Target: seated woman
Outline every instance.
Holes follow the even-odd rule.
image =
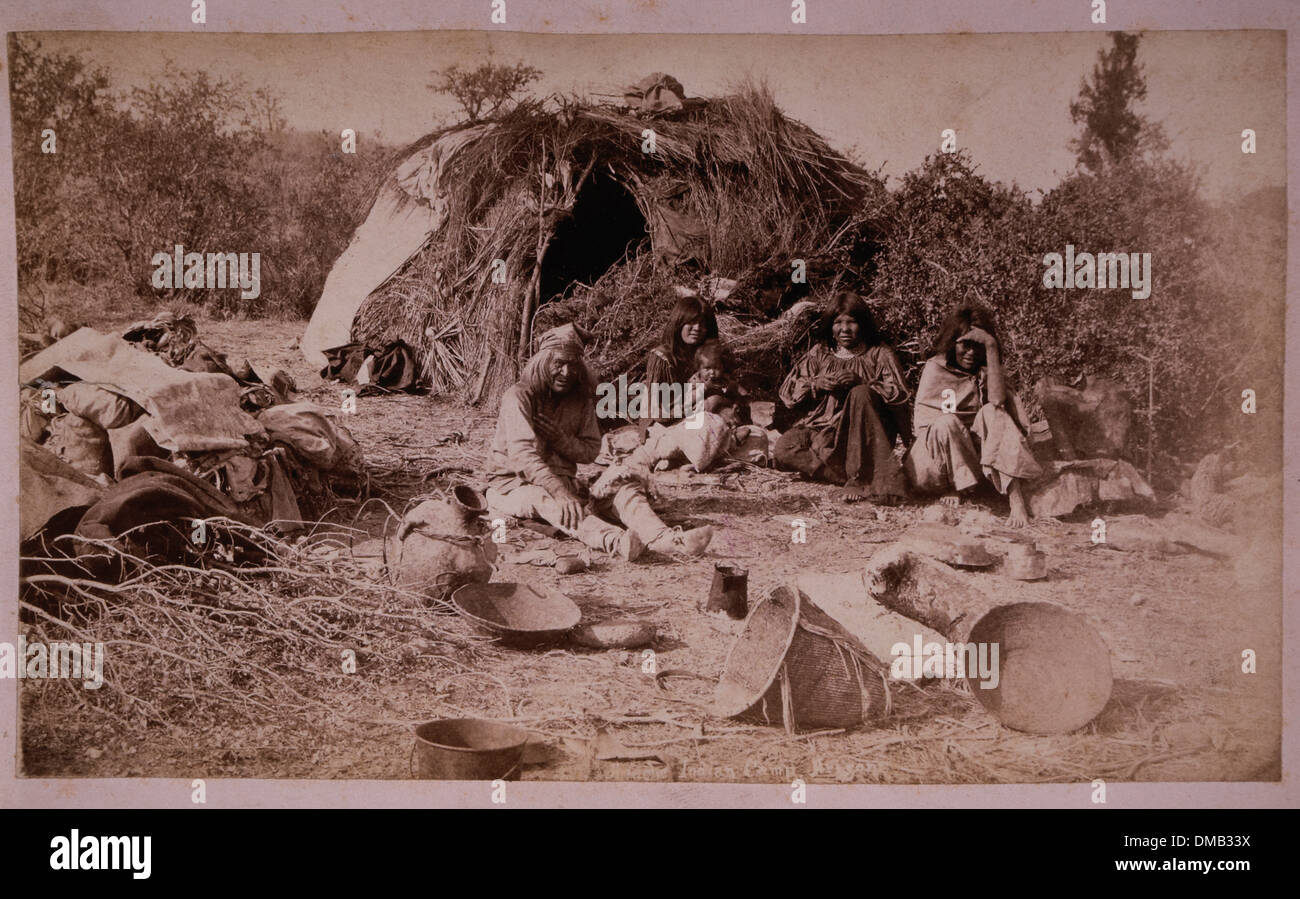
[[[906,496],[906,485],[901,468],[892,452],[906,415],[909,396],[895,353],[878,332],[869,309],[855,293],[839,292],[821,317],[820,336],[826,342],[815,345],[799,360],[778,391],[783,404],[791,408],[810,407],[780,439],[773,450],[777,467],[797,471],[817,480],[845,484],[844,501],[851,503],[867,499],[876,504],[893,505]]]
[[[686,386],[697,371],[695,353],[703,345],[718,338],[718,327],[716,317],[710,305],[696,296],[678,299],[670,315],[660,344],[651,350],[646,360],[646,384],[651,392],[657,392],[656,385],[678,385],[679,396],[685,394]],[[687,417],[688,410],[680,403],[668,408],[657,408],[654,416],[648,408],[637,423],[643,437],[650,424],[657,423],[669,426]]]
[[[925,363],[915,402],[914,429],[915,441],[905,460],[905,469],[915,488],[924,492],[944,492],[941,502],[954,506],[960,502],[959,495],[987,479],[1000,492],[1010,496],[1010,527],[1023,527],[1029,520],[1022,484],[1042,472],[1014,415],[1019,413],[1016,399],[1007,386],[999,344],[990,312],[980,307],[963,305],[954,309],[945,320],[935,344],[932,357]]]
[[[503,394],[496,432],[488,455],[488,508],[498,514],[545,521],[593,548],[634,561],[645,547],[671,555],[700,555],[711,541],[712,529],[706,526],[685,532],[668,527],[653,510],[640,483],[623,483],[604,498],[593,500],[576,477],[578,464],[593,462],[600,449],[594,380],[583,359],[585,335],[573,325],[563,325],[542,335],[537,352],[525,367],[520,380]],[[626,530],[605,519],[621,521]]]

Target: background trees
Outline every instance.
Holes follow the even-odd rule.
[[[517,96],[542,75],[541,70],[518,62],[512,65],[499,65],[489,61],[471,69],[455,64],[434,72],[434,80],[428,85],[431,90],[451,97],[458,103],[468,122],[477,122],[483,117],[494,115],[507,109],[517,100]]]
[[[376,180],[386,173],[392,150],[372,143],[363,154],[343,154],[337,135],[288,132],[276,97],[266,89],[253,90],[241,82],[172,69],[155,81],[127,92],[110,92],[106,75],[71,56],[47,53],[26,35],[12,35],[11,43],[17,243],[20,278],[28,289],[48,281],[100,282],[110,295],[153,297],[151,256],[180,244],[196,252],[260,252],[262,296],[244,301],[236,291],[195,289],[167,291],[164,298],[204,303],[215,314],[305,315],[312,309],[330,266],[365,214]],[[42,152],[42,131],[54,129],[57,153]]]
[[[1114,31],[1111,49],[1101,51],[1090,78],[1083,79],[1078,97],[1070,105],[1071,120],[1083,128],[1071,142],[1070,147],[1077,155],[1080,166],[1093,173],[1101,172],[1108,164],[1123,162],[1136,152],[1145,149],[1163,149],[1165,145],[1160,128],[1136,110],[1134,105],[1146,99],[1147,89],[1142,67],[1136,59],[1140,36]]]

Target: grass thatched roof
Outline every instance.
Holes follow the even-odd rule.
[[[626,368],[654,342],[672,297],[671,284],[691,282],[704,273],[739,279],[742,285],[728,301],[740,317],[772,315],[772,290],[757,290],[764,278],[788,284],[792,259],[849,266],[869,234],[872,215],[885,198],[883,181],[832,150],[812,129],[783,115],[766,88],[748,86],[737,93],[676,115],[647,117],[611,106],[527,103],[511,111],[449,159],[440,177],[448,212],[444,224],[402,270],[369,296],[356,316],[355,335],[368,340],[402,339],[414,347],[435,390],[461,392],[472,400],[494,399],[516,376],[533,332],[575,318],[598,335],[591,360],[603,376]],[[657,251],[658,218],[664,208],[693,217],[704,227],[702,271],[670,266]],[[584,251],[609,254],[610,233],[615,234],[615,255],[570,278],[572,260],[582,263]],[[465,126],[426,136],[410,148],[413,154]],[[655,153],[643,152],[646,128],[654,131]]]

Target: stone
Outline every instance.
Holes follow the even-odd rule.
[[[1083,389],[1077,389],[1044,377],[1035,386],[1035,393],[1047,419],[1058,458],[1066,460],[1100,457],[1114,459],[1123,454],[1131,428],[1132,405],[1121,385],[1108,379],[1086,378]]]
[[[1044,474],[1026,487],[1026,497],[1030,512],[1035,517],[1054,517],[1067,515],[1079,508],[1086,508],[1100,501],[1145,505],[1155,500],[1155,493],[1139,472],[1129,463],[1122,460],[1093,459],[1050,463],[1044,467]]]
[[[922,521],[952,525],[958,524],[958,517],[956,511],[952,507],[936,502],[926,507],[922,514]]]
[[[996,516],[986,509],[977,507],[968,507],[960,513],[959,530],[967,535],[986,535],[999,525]]]
[[[1161,528],[1148,519],[1140,517],[1106,519],[1106,545],[1113,549],[1128,552],[1155,552],[1167,554],[1180,554],[1186,550],[1172,540]]]

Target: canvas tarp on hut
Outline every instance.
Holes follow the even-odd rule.
[[[435,392],[491,401],[514,380],[540,326],[537,313],[577,321],[597,336],[589,356],[602,376],[612,358],[619,364],[644,352],[673,298],[671,283],[713,275],[737,279],[761,268],[790,272],[790,261],[853,247],[863,221],[884,195],[883,182],[833,151],[812,129],[783,115],[765,88],[747,87],[735,95],[669,107],[591,105],[554,99],[523,103],[492,122],[448,129],[417,142],[380,190],[372,211],[331,273],[301,346],[310,361],[321,362],[320,350],[354,340],[376,347],[400,338],[415,351],[424,379]],[[744,307],[743,289],[729,299]]]
[[[397,170],[392,181],[383,186],[366,219],[330,271],[310,321],[301,340],[301,349],[306,359],[316,366],[326,365],[325,350],[348,343],[358,308],[368,295],[384,283],[421,248],[447,217],[447,196],[440,183],[447,162],[459,150],[492,126],[482,125],[450,133],[407,158]]]

